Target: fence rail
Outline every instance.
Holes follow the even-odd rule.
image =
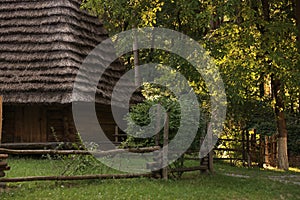
[[[213,150],[218,154],[225,151],[229,152],[229,157],[215,157],[214,160],[230,160],[231,162],[236,161],[242,161],[244,165],[250,166],[254,163],[258,164],[261,168],[264,165],[268,165],[275,166],[277,161],[277,135],[267,136],[262,136],[256,133],[256,131],[254,128],[253,134],[250,134],[249,131],[244,131],[240,138],[233,138],[235,139],[227,138],[223,138],[219,139],[220,142],[224,142],[230,145],[230,148],[222,147],[217,147]],[[238,146],[235,148],[232,146]]]

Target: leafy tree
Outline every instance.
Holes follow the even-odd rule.
[[[286,123],[286,115],[299,116],[300,108],[300,69],[299,65],[300,59],[300,2],[295,0],[285,0],[281,1],[271,0],[250,0],[246,1],[226,0],[207,0],[194,0],[188,1],[180,0],[176,1],[172,0],[143,0],[139,1],[133,0],[85,0],[83,6],[101,18],[105,26],[111,34],[137,27],[152,26],[169,28],[183,33],[198,41],[211,51],[211,55],[215,58],[225,83],[228,102],[228,109],[227,128],[233,128],[238,126],[240,131],[254,127],[263,134],[274,134],[276,125],[279,136],[279,159],[278,168],[288,169],[287,148],[287,130],[291,130]],[[186,61],[167,52],[151,49],[139,51],[139,64],[151,62],[164,64],[173,68],[185,75],[202,101],[202,107],[209,111],[209,96],[204,81]],[[123,58],[131,69],[132,66],[132,55],[127,55]]]
[[[286,104],[293,104],[290,100],[299,97],[293,92],[299,90],[299,67],[296,66],[300,56],[297,52],[296,39],[297,34],[293,12],[294,8],[292,2],[287,0],[283,2],[263,0],[241,1],[240,2],[232,1],[226,1],[221,7],[225,10],[222,14],[224,21],[220,26],[209,35],[209,46],[212,50],[213,55],[216,57],[226,83],[231,110],[235,117],[237,113],[243,114],[236,109],[246,112],[252,111],[250,101],[256,101],[273,106],[276,118],[277,128],[279,136],[278,145],[278,168],[288,170],[287,145],[287,131],[285,119]],[[271,85],[271,93],[266,95],[263,87],[270,83]],[[260,112],[261,116],[265,112]]]

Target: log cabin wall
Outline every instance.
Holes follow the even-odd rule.
[[[19,143],[22,142],[46,142],[47,138],[47,129],[46,110],[41,106],[33,105],[35,106],[8,106],[4,105],[3,108],[3,134],[2,143],[11,142]]]
[[[73,121],[71,106],[69,105],[57,105],[55,106],[51,106],[47,107],[47,142],[79,142],[79,138]]]
[[[102,129],[109,140],[113,141],[115,140],[114,138],[116,123],[114,120],[113,115],[111,111],[111,107],[109,106],[99,105],[99,103],[96,107],[96,110],[99,124],[100,124]]]
[[[79,138],[74,123],[72,113],[72,108],[70,104],[65,105],[7,105],[3,106],[3,126],[2,143],[18,143],[51,142],[79,142]],[[114,120],[109,106],[97,105],[96,108],[98,120],[107,137],[113,141],[116,124]]]

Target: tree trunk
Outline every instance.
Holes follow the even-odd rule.
[[[297,28],[297,44],[298,52],[300,55],[300,2],[299,0],[295,0],[295,16]],[[298,112],[300,112],[300,94],[299,97],[299,103]],[[298,61],[298,66],[300,65],[300,61]]]
[[[275,110],[277,125],[278,132],[279,134],[277,144],[278,142],[278,160],[277,165],[279,169],[288,170],[289,166],[288,158],[287,143],[287,135],[286,122],[284,112],[284,104],[283,102],[281,89],[282,87],[280,80],[276,78],[272,78],[272,86],[273,96],[275,100]]]
[[[283,88],[280,79],[277,77],[273,76],[271,79],[272,96],[275,101],[275,113],[277,125],[278,132],[279,134],[277,143],[278,151],[278,158],[277,167],[280,169],[288,170],[289,166],[288,160],[287,145],[287,134],[286,123],[284,113],[284,103],[282,97],[284,94],[281,89]],[[269,0],[261,0],[262,6],[263,17],[265,21],[269,22],[271,21],[270,14],[270,7]],[[265,52],[268,53],[270,52]]]
[[[134,35],[133,46],[134,64],[135,76],[135,86],[141,86],[142,81],[141,80],[140,70],[139,63],[139,55],[138,44],[138,40],[136,31],[134,31]],[[137,28],[135,27],[133,26],[133,28]]]

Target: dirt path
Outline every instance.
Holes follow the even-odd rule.
[[[300,185],[300,175],[280,175],[276,176],[267,176],[265,177],[274,181],[277,181],[285,183],[292,183],[298,185]],[[224,175],[233,177],[244,178],[251,178],[251,176],[247,175],[238,174],[230,173],[224,173]]]
[[[268,178],[272,180],[281,182],[286,183],[292,183],[298,185],[300,185],[300,175],[284,175],[280,176],[268,176]]]

